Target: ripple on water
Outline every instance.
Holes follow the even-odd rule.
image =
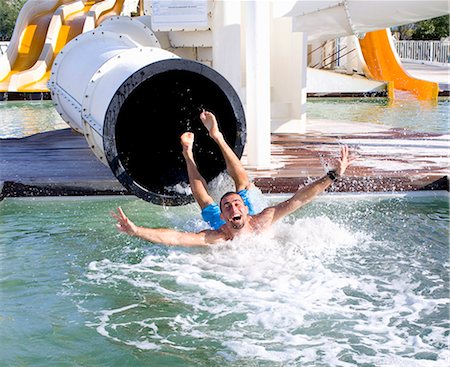
[[[0,267],[5,297],[0,297],[5,348],[0,349],[0,357],[9,366],[24,358],[31,362],[52,355],[55,360],[68,360],[68,356],[81,365],[126,365],[139,360],[140,365],[182,365],[191,366],[300,365],[325,366],[366,365],[444,366],[448,360],[449,301],[448,296],[448,201],[429,198],[388,198],[381,196],[355,200],[345,196],[325,196],[274,227],[272,232],[261,236],[251,236],[208,248],[183,249],[152,245],[118,234],[108,213],[119,204],[138,224],[196,230],[204,228],[195,205],[178,208],[163,209],[132,198],[77,199],[6,199],[0,203]],[[31,343],[24,350],[20,340],[38,340],[39,344]]]
[[[431,322],[433,315],[449,305],[446,298],[431,299],[415,292],[417,286],[402,269],[389,269],[387,282],[385,274],[374,272],[363,276],[353,268],[364,268],[370,260],[370,248],[388,252],[392,244],[387,241],[378,242],[365,232],[355,232],[332,221],[327,217],[301,218],[292,223],[278,224],[270,234],[242,238],[209,249],[191,250],[179,249],[162,254],[151,251],[137,265],[106,260],[91,262],[86,278],[93,284],[103,287],[131,287],[143,300],[118,308],[101,310],[90,324],[102,335],[115,341],[142,349],[169,351],[180,350],[190,351],[195,355],[200,347],[209,350],[218,362],[221,358],[237,364],[256,359],[282,364],[291,363],[336,365],[366,363],[377,365],[388,364],[392,361],[411,361],[422,366],[448,358],[445,348],[445,325]],[[428,330],[421,335],[415,328]]]

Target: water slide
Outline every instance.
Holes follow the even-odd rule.
[[[403,68],[395,50],[388,27],[402,25],[449,14],[449,3],[445,0],[430,0],[426,1],[408,0],[389,1],[351,0],[332,1],[296,1],[286,2],[287,16],[291,16],[293,20],[293,30],[307,32],[309,41],[323,41],[353,34],[359,38],[361,50],[363,55],[368,77],[375,80],[389,82],[390,86],[396,89],[409,91],[413,93],[420,99],[436,99],[439,89],[438,84],[413,78]]]
[[[20,11],[13,34],[7,51],[0,59],[0,92],[48,92],[47,83],[53,61],[61,49],[72,39],[79,34],[94,29],[106,16],[120,14],[124,0],[75,0],[28,0]]]
[[[182,58],[160,46],[165,43],[163,34],[159,33],[159,39],[153,34],[151,17],[139,17],[111,17],[100,24],[97,32],[84,32],[68,43],[55,59],[49,83],[56,109],[65,121],[75,130],[83,133],[90,147],[100,161],[109,167],[120,183],[136,196],[156,204],[181,205],[194,201],[187,188],[188,181],[184,160],[180,152],[179,137],[183,131],[193,131],[196,135],[196,152],[198,168],[208,183],[226,168],[216,144],[212,142],[198,120],[198,113],[203,107],[221,116],[219,124],[225,138],[238,157],[242,155],[246,137],[246,126],[244,110],[238,95],[229,82],[215,70],[202,63]],[[447,10],[447,1],[370,1],[342,0],[338,1],[275,1],[271,4],[292,5],[285,13],[278,10],[274,15],[292,17],[294,31],[307,32],[310,38],[327,39],[356,34],[362,38],[363,34],[394,25],[403,24],[444,14]],[[186,44],[193,45],[203,40],[187,39]],[[196,32],[188,32],[185,37],[194,36]]]
[[[239,96],[228,81],[215,70],[202,63],[182,58],[162,48],[160,42],[151,30],[149,17],[139,17],[111,17],[100,24],[97,31],[80,34],[56,56],[49,83],[55,107],[65,121],[75,130],[83,133],[90,147],[99,160],[109,167],[118,180],[134,195],[156,204],[179,205],[193,202],[193,197],[187,189],[188,178],[184,160],[181,155],[179,136],[186,131],[193,131],[196,137],[195,152],[199,169],[208,183],[227,167],[217,146],[197,118],[202,108],[213,111],[220,117],[219,126],[225,138],[238,157],[242,156],[245,139],[245,115]]]
[[[418,79],[411,76],[405,71],[395,50],[390,29],[384,29],[367,33],[364,38],[359,41],[365,64],[365,72],[368,77],[374,80],[391,82],[393,87],[388,90],[396,89],[404,91],[408,91],[416,95],[419,100],[432,100],[438,98],[439,88],[438,83]]]

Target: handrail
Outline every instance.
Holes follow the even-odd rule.
[[[411,40],[401,40],[399,41],[394,41],[396,50],[401,60],[409,62],[413,62],[433,65],[441,65],[445,66],[450,64],[450,41],[433,41]],[[353,50],[340,55],[336,59],[334,56],[344,50],[347,46],[341,47],[337,43],[334,52],[321,60],[322,61],[311,66],[313,68],[325,68],[353,51]],[[321,50],[324,48],[327,43],[327,41],[308,53],[308,56]],[[331,62],[326,61],[331,58],[333,58]]]
[[[338,57],[334,59],[330,62],[324,65],[323,65],[318,69],[323,69],[335,62],[339,60],[345,56],[349,55],[351,53],[356,51],[356,48],[355,48],[343,54],[338,56]],[[340,50],[341,52],[345,47]]]
[[[323,42],[317,47],[313,50],[309,52],[308,52],[307,56],[308,56],[312,55],[315,51],[320,50],[325,46],[327,42],[325,42],[327,41]]]
[[[331,58],[331,62],[325,65],[329,65],[335,62],[341,58],[341,56],[339,56],[340,53],[347,48],[347,45],[346,45],[342,47],[340,47],[340,46],[336,48],[336,51],[326,57],[322,59],[322,63]],[[325,66],[323,65],[319,68],[324,68]],[[339,55],[337,57],[333,58],[335,55]]]
[[[321,69],[337,61],[341,58],[340,52],[347,48],[346,44],[342,47],[338,45],[334,45],[333,48],[334,48],[334,52],[323,58],[321,58],[321,61],[309,67],[316,69]],[[308,56],[312,55],[318,51],[322,52],[322,50],[331,42],[335,42],[333,41],[327,41],[323,42],[317,47],[313,50],[309,52],[308,51]],[[328,63],[324,66],[323,63],[330,58],[333,59]],[[339,55],[336,58],[335,55]],[[345,54],[346,56],[349,52]]]
[[[338,45],[335,46],[335,51],[326,57],[321,60],[320,62],[315,64],[309,67],[316,69],[323,69],[332,64],[339,61],[341,59],[345,56],[346,56],[357,50],[354,48],[342,54],[340,53],[349,47],[346,45],[342,46]],[[320,46],[313,50],[308,53],[308,56],[319,50],[321,50],[326,46],[327,42],[323,42]],[[331,61],[326,63],[326,64],[323,62],[331,58]]]

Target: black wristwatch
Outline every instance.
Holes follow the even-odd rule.
[[[335,171],[337,170],[329,170],[326,175],[334,182],[338,180],[339,176],[339,174]]]

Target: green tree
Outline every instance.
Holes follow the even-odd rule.
[[[12,35],[17,17],[19,12],[26,0],[2,0],[0,3],[0,40],[9,40]]]
[[[391,29],[397,36],[399,40],[411,40],[415,30],[415,24],[408,24],[406,25],[405,25],[393,27]]]
[[[392,28],[399,34],[399,38],[403,40],[439,40],[443,38],[449,37],[449,16],[447,15],[414,23],[408,24]]]
[[[436,18],[422,21],[417,23],[412,39],[417,40],[439,40],[449,36],[449,16],[447,15]]]

